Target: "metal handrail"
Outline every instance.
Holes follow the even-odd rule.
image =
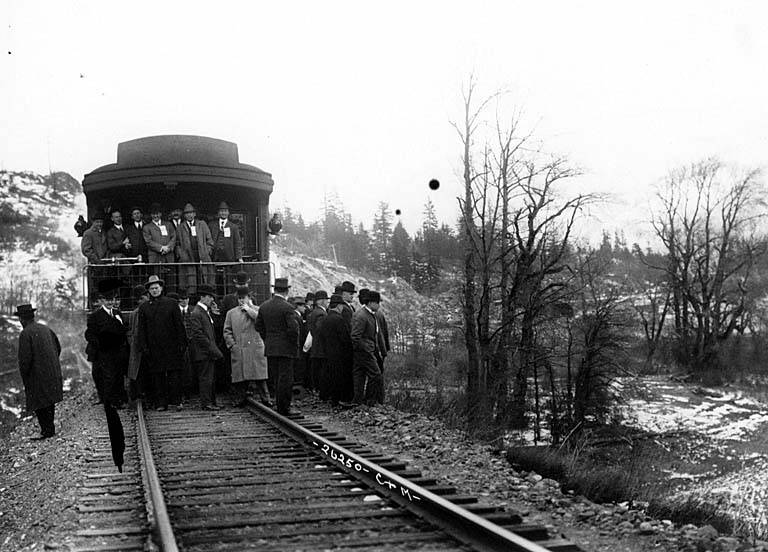
[[[248,402],[258,415],[283,432],[326,455],[337,467],[359,479],[363,480],[395,502],[444,530],[458,540],[480,551],[497,552],[505,551],[528,552],[549,552],[547,549],[462,508],[418,485],[369,461],[353,452],[307,429],[249,397]]]
[[[178,552],[178,548],[168,514],[162,490],[153,457],[145,422],[142,401],[137,400],[137,420],[139,443],[143,460],[143,465],[147,480],[147,487],[153,507],[154,524],[160,540],[159,544],[163,552]]]

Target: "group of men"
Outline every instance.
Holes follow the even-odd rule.
[[[164,294],[164,281],[156,275],[151,275],[145,284],[134,289],[139,307],[127,316],[120,312],[118,290],[123,283],[117,278],[104,278],[98,285],[97,308],[89,315],[85,334],[88,358],[93,364],[93,376],[100,401],[119,409],[130,398],[144,396],[157,410],[182,409],[183,393],[197,383],[201,408],[218,411],[214,384],[215,366],[222,361],[229,367],[236,405],[244,405],[249,392],[271,407],[273,395],[278,412],[290,415],[295,383],[299,383],[318,393],[321,399],[348,407],[383,402],[383,368],[389,345],[387,321],[379,310],[381,295],[376,291],[360,290],[358,309],[351,303],[356,292],[354,284],[345,281],[330,297],[324,290],[308,295],[310,302],[289,295],[288,278],[275,278],[273,297],[258,306],[254,304],[249,293],[247,273],[241,271],[235,278],[235,292],[225,296],[217,304],[215,289],[209,284],[198,285],[191,306],[190,298],[173,293]]]
[[[145,221],[141,207],[133,207],[130,213],[131,221],[125,224],[120,210],[113,208],[109,214],[110,220],[109,228],[105,229],[104,213],[96,213],[92,218],[92,225],[82,233],[81,250],[89,264],[96,265],[115,259],[133,259],[137,262],[156,264],[178,263],[243,262],[243,245],[239,226],[231,221],[228,203],[222,201],[218,207],[218,217],[208,223],[198,219],[196,209],[190,202],[182,209],[173,209],[169,220],[163,220],[163,208],[157,203],[152,204],[149,210],[150,220]],[[194,266],[184,266],[179,269],[179,287],[187,288],[196,287],[198,283],[198,272]],[[214,273],[209,269],[199,271],[202,283],[213,284]]]
[[[304,301],[298,296],[292,300],[304,322],[302,337],[305,371],[303,380],[306,387],[317,391],[320,398],[345,407],[382,403],[384,398],[383,372],[385,359],[390,349],[388,329],[386,319],[380,310],[381,296],[379,292],[362,288],[358,294],[359,308],[355,308],[353,301],[356,289],[352,282],[344,281],[330,297],[323,290],[308,294]]]

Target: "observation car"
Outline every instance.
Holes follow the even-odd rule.
[[[117,144],[117,162],[102,166],[85,175],[82,184],[87,203],[89,224],[98,212],[104,215],[104,233],[111,226],[110,212],[115,209],[121,210],[124,226],[132,224],[131,210],[135,205],[142,209],[145,223],[151,220],[148,211],[151,204],[158,203],[163,207],[163,220],[169,220],[172,209],[183,209],[188,202],[195,207],[198,219],[206,222],[218,219],[218,206],[223,200],[229,205],[230,221],[236,223],[243,243],[243,263],[191,263],[147,264],[146,259],[105,257],[100,264],[88,264],[84,269],[83,285],[87,308],[93,307],[93,293],[99,280],[106,277],[117,277],[126,284],[120,289],[121,309],[132,310],[136,305],[132,292],[134,286],[145,283],[151,274],[156,274],[165,280],[165,292],[178,292],[181,288],[180,271],[194,266],[197,286],[205,281],[216,286],[217,294],[222,295],[234,291],[234,275],[239,271],[248,272],[250,279],[249,285],[258,303],[270,297],[271,270],[269,260],[269,198],[274,186],[271,174],[251,165],[240,163],[237,144],[219,139],[188,135],[165,135],[140,138]]]

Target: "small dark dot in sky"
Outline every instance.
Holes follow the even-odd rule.
[[[10,51],[8,51],[8,54],[10,55],[13,53]]]
[[[395,212],[396,215],[399,216],[401,215],[401,211],[400,209],[396,209]]]
[[[436,179],[431,179],[429,182],[429,188],[432,190],[437,190],[440,186],[440,184],[438,180]]]

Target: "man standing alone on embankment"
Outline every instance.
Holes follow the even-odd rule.
[[[18,363],[25,389],[27,410],[36,412],[42,435],[35,439],[46,439],[54,436],[55,432],[54,422],[55,404],[63,400],[63,391],[62,376],[59,359],[61,347],[56,335],[49,327],[34,321],[34,308],[29,304],[18,305],[15,315],[19,317],[23,329],[19,337]]]

